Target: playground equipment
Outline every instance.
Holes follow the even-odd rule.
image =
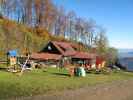
[[[14,73],[19,72],[20,72],[20,76],[21,75],[23,74],[24,70],[29,69],[31,68],[27,68],[27,65],[29,61],[30,57],[29,55],[27,56],[25,61],[24,61],[22,65],[20,62],[19,62],[17,50],[11,50],[7,53],[8,55],[8,59],[7,64],[9,61],[9,65],[8,70],[10,72],[16,72]],[[18,70],[18,68],[19,68],[19,69]]]
[[[9,61],[9,66],[8,71],[15,72],[16,72],[16,68],[17,60],[17,50],[10,50],[7,54],[7,60],[8,58],[7,64],[7,66]]]
[[[28,62],[30,58],[29,54],[25,62],[22,66],[22,68],[20,74],[21,76],[23,73],[25,69],[26,71],[26,65]]]

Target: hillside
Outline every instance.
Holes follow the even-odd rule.
[[[6,56],[6,52],[13,49],[17,49],[20,54],[23,54],[27,52],[36,52],[40,50],[44,47],[47,42],[51,40],[52,41],[69,41],[62,36],[56,36],[50,35],[50,33],[44,29],[38,28],[34,29],[30,28],[27,26],[23,24],[18,23],[15,21],[14,21],[7,19],[3,18],[5,19],[0,19],[0,58],[3,58],[1,57]],[[81,49],[85,49],[85,47],[83,47],[83,44],[79,43],[79,45]]]
[[[12,49],[16,49],[20,52],[30,51],[30,52],[34,51],[38,51],[45,43],[46,42],[50,39],[50,36],[46,32],[44,36],[38,36],[36,32],[33,32],[35,31],[31,29],[22,24],[19,24],[14,21],[13,21],[6,19],[0,19],[0,53],[1,55],[5,54],[8,50]]]

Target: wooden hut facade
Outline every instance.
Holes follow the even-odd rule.
[[[73,64],[77,63],[82,62],[85,64],[87,63],[91,63],[92,60],[93,62],[96,58],[96,55],[91,53],[86,52],[82,52],[78,51],[78,49],[76,45],[76,44],[68,42],[63,42],[51,41],[38,53],[34,53],[31,55],[31,59],[39,61],[48,62],[53,62],[57,65],[61,66],[65,66],[69,64]]]

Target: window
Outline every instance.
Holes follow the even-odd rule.
[[[52,50],[51,46],[48,46],[48,50]]]

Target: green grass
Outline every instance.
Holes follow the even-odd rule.
[[[63,69],[48,68],[47,71],[39,70],[34,70],[30,72],[26,72],[20,77],[15,74],[7,72],[0,71],[0,100],[3,99],[13,97],[29,96],[54,92],[55,91],[59,91],[69,89],[74,89],[82,87],[94,85],[103,83],[110,82],[118,80],[125,80],[133,78],[133,73],[125,72],[121,71],[116,73],[117,72],[114,72],[108,75],[100,74],[87,74],[87,76],[83,78],[84,77],[69,77],[68,74],[67,70]]]

